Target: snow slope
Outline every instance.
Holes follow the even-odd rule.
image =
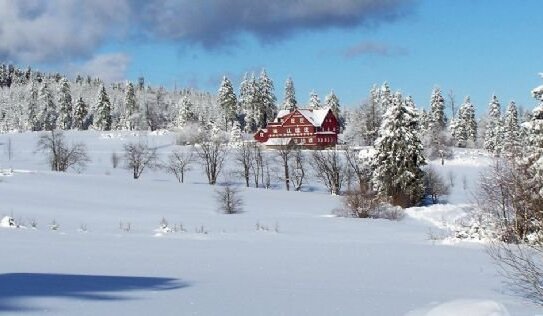
[[[543,312],[540,308],[506,290],[481,244],[467,243],[445,244],[429,240],[428,229],[440,229],[440,223],[462,216],[463,209],[458,205],[469,205],[469,188],[475,185],[476,173],[485,165],[484,159],[470,158],[477,153],[467,151],[438,170],[445,175],[450,171],[458,175],[448,204],[409,210],[407,218],[398,222],[330,217],[332,209],[339,205],[339,198],[329,195],[316,185],[313,192],[285,192],[279,184],[272,190],[242,188],[245,205],[243,214],[221,215],[215,211],[214,188],[208,185],[197,166],[187,177],[187,184],[178,184],[174,177],[159,171],[144,173],[140,180],[132,180],[128,171],[110,166],[111,152],[121,153],[123,142],[143,137],[126,133],[71,132],[66,135],[72,140],[85,142],[91,152],[92,164],[82,174],[49,172],[41,154],[33,154],[37,133],[0,135],[0,144],[11,138],[14,150],[11,162],[1,151],[0,167],[15,169],[13,175],[0,177],[0,217],[10,215],[28,228],[0,228],[0,314],[105,315],[127,314],[132,315],[452,315],[533,315]],[[174,148],[174,134],[155,133],[146,137],[147,141],[159,147],[162,156]],[[179,231],[167,233],[157,230],[163,217]],[[58,231],[48,227],[53,221],[58,224]],[[37,223],[37,229],[30,228],[31,221]],[[463,185],[462,174],[468,177]]]

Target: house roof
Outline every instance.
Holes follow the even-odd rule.
[[[307,109],[299,109],[298,111],[315,126],[318,127],[322,126],[323,123],[326,116],[330,110],[329,108],[325,108],[323,109],[317,109],[313,110]]]

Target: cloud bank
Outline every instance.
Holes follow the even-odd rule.
[[[0,0],[0,60],[20,62],[62,62],[92,58],[98,49],[107,41],[158,40],[201,45],[208,49],[216,49],[235,43],[240,34],[251,34],[264,43],[275,42],[301,31],[331,28],[348,28],[358,26],[372,26],[396,20],[409,12],[416,0],[283,0],[265,1],[243,0],[91,0]]]
[[[401,56],[406,55],[409,53],[407,49],[402,47],[392,46],[385,43],[367,41],[363,41],[358,43],[343,50],[342,54],[344,58],[349,59],[356,58],[356,57],[368,55],[383,56],[387,57],[392,56]]]

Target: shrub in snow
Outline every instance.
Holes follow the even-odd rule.
[[[49,227],[50,230],[54,230],[55,231],[59,230],[60,226],[56,221],[57,220],[53,220],[50,224]]]
[[[173,230],[169,225],[168,221],[163,217],[160,223],[158,230],[163,233],[168,233],[173,232]]]
[[[403,209],[400,207],[389,204],[386,199],[380,196],[374,191],[352,191],[346,193],[343,198],[343,207],[335,210],[333,213],[338,216],[361,218],[388,219],[391,220],[400,220],[405,216]]]
[[[66,172],[69,168],[73,168],[79,171],[85,168],[86,164],[90,161],[85,145],[81,143],[70,145],[66,143],[63,133],[58,130],[54,130],[40,136],[37,145],[37,151],[41,151],[46,153],[49,155],[48,160],[52,170]]]
[[[218,211],[227,214],[234,214],[242,212],[243,203],[243,199],[240,195],[240,191],[228,182],[227,184],[220,189],[216,191],[216,200],[218,204]]]
[[[158,158],[157,149],[151,147],[145,143],[140,142],[138,143],[129,143],[124,145],[124,158],[126,163],[125,167],[129,170],[132,170],[134,179],[138,179],[141,175],[145,168],[154,168],[157,166]]]

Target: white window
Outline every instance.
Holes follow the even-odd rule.
[[[291,133],[291,129],[289,128],[287,128],[286,133]]]
[[[300,128],[295,128],[295,133],[300,133]]]
[[[278,130],[277,132],[277,129],[274,129],[272,130],[274,134],[277,134]]]
[[[260,137],[264,137],[264,133],[261,132],[260,135]]]
[[[308,127],[304,127],[304,132],[307,132],[305,133],[309,132],[309,128]]]
[[[300,123],[304,123],[304,118],[300,118],[299,121]]]
[[[291,123],[295,123],[295,118],[292,118],[291,121]]]
[[[309,138],[309,143],[313,143],[313,138]]]

